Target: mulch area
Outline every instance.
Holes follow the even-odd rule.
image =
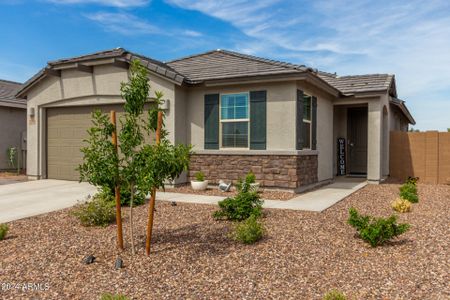
[[[410,231],[382,247],[372,248],[355,236],[355,231],[346,223],[349,208],[354,205],[361,213],[382,216],[392,214],[390,203],[397,197],[398,185],[384,184],[368,186],[321,213],[281,210],[267,210],[263,221],[267,229],[266,237],[255,245],[245,246],[230,240],[227,235],[232,226],[230,222],[214,221],[211,216],[215,206],[178,203],[177,207],[163,201],[157,204],[152,253],[149,258],[144,255],[145,229],[147,206],[135,208],[135,229],[138,253],[132,257],[127,243],[127,250],[121,254],[125,264],[125,269],[114,270],[114,263],[117,253],[115,249],[115,225],[104,228],[84,228],[65,210],[27,219],[10,222],[10,236],[0,243],[0,283],[47,283],[49,288],[45,291],[0,290],[0,299],[98,299],[103,292],[123,293],[133,299],[320,299],[330,289],[340,290],[353,299],[449,299],[450,230],[449,221],[450,186],[419,185],[420,203],[414,204],[412,212],[400,215],[400,220],[412,224]],[[98,258],[90,265],[81,264],[83,257],[91,253]],[[127,234],[130,227],[126,216],[124,224]]]
[[[223,192],[215,188],[209,187],[203,191],[195,191],[191,188],[190,184],[184,184],[176,187],[170,188],[166,188],[165,191],[168,192],[181,193],[201,195],[216,196],[231,197],[237,194],[235,187],[231,187],[230,192]],[[262,199],[279,200],[289,200],[299,195],[293,192],[278,190],[272,190],[260,188],[259,193]]]
[[[27,181],[28,179],[27,175],[23,174],[19,174],[11,172],[2,172],[4,171],[0,172],[0,185],[9,184],[14,183]]]

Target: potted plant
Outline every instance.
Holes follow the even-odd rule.
[[[243,179],[239,178],[237,185],[238,190],[243,190],[251,192],[258,192],[260,185],[260,183],[257,183],[255,174],[251,171],[246,175],[245,180],[241,180]]]
[[[200,172],[195,173],[195,180],[192,180],[191,182],[191,186],[193,190],[206,190],[206,189],[208,185],[208,180],[205,180],[205,176],[203,172],[199,171]]]
[[[245,183],[249,185],[250,186],[249,191],[252,192],[256,192],[259,190],[260,184],[261,183],[256,182],[256,178],[255,174],[251,171],[248,173],[247,174],[245,179]]]

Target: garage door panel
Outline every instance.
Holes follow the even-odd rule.
[[[47,109],[47,177],[52,179],[79,180],[79,172],[75,170],[82,162],[83,155],[80,149],[87,144],[83,141],[89,137],[87,131],[92,125],[92,119],[91,114],[96,109],[101,109],[104,113],[113,110],[117,111],[118,127],[121,128],[119,118],[123,115],[123,105],[104,105],[102,106],[62,107]],[[146,137],[146,142],[154,142],[154,136]],[[149,104],[146,108],[150,108]]]

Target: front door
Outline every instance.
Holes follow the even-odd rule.
[[[367,143],[368,125],[368,111],[367,107],[359,107],[357,108],[348,108],[348,124],[347,128],[348,152],[348,173],[351,175],[367,175],[367,149],[368,141]]]

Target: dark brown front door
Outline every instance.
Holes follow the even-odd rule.
[[[348,151],[348,173],[356,175],[363,175],[367,174],[367,149],[368,115],[368,111],[367,107],[360,107],[356,108],[348,108],[348,125],[347,129]]]

